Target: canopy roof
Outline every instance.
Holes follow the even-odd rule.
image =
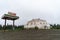
[[[8,13],[9,14],[4,14],[2,18],[2,19],[13,20],[19,19],[19,17],[13,14],[14,15],[12,15]]]

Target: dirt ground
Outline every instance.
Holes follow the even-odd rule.
[[[16,31],[4,32],[0,32],[0,40],[60,40],[60,30],[19,30],[21,31]]]

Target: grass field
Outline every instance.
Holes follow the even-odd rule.
[[[26,30],[14,31],[7,31],[5,32],[1,31],[0,34],[0,40],[60,40],[60,28],[59,30],[57,29],[53,29],[49,30]]]

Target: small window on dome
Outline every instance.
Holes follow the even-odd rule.
[[[42,24],[41,22],[40,24]]]
[[[36,24],[34,21],[34,26]]]
[[[44,22],[43,24],[45,24]]]
[[[33,24],[32,22],[31,25]]]

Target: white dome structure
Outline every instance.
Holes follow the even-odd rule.
[[[50,25],[45,21],[47,20],[37,19],[32,19],[30,22],[29,20],[25,26],[24,24],[24,28],[28,28],[26,29],[38,27],[40,29],[50,29]]]

